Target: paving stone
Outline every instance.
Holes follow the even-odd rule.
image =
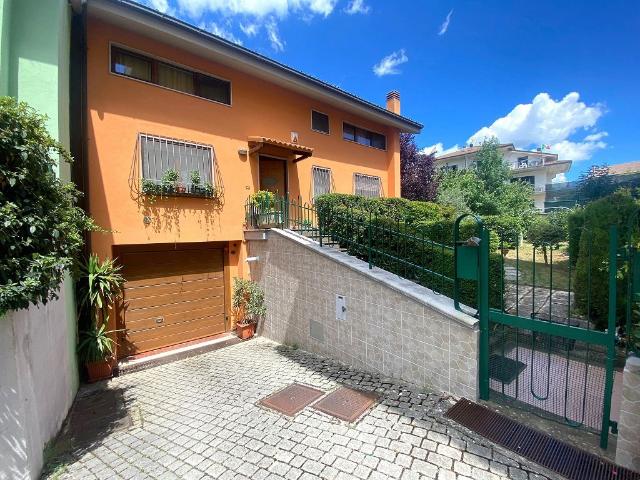
[[[126,479],[151,478],[163,480],[216,478],[220,480],[237,479],[265,480],[270,479],[301,480],[323,478],[334,480],[370,480],[398,478],[405,480],[437,479],[444,480],[497,480],[504,477],[519,480],[543,480],[547,478],[542,470],[537,472],[534,465],[496,451],[500,449],[485,440],[474,440],[443,418],[445,399],[410,385],[365,373],[299,350],[287,349],[266,340],[258,338],[231,347],[116,378],[103,385],[81,388],[78,398],[88,389],[119,390],[133,419],[143,413],[144,423],[105,432],[99,443],[92,443],[90,448],[77,441],[67,457],[74,459],[60,479]],[[330,392],[343,385],[365,390],[376,390],[381,400],[355,424],[350,426],[312,409],[305,409],[290,419],[256,405],[259,400],[295,382]],[[229,369],[229,365],[251,363],[252,370]]]

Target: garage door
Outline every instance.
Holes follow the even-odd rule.
[[[119,357],[126,356],[181,343],[224,332],[225,328],[224,293],[224,265],[222,249],[207,248],[194,250],[130,252],[119,255],[125,279],[123,311],[120,317],[120,328],[125,329],[120,335]]]

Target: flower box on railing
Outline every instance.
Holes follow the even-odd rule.
[[[283,222],[283,213],[279,211],[272,211],[268,212],[259,212],[256,214],[257,224],[257,228],[276,228],[282,226]]]

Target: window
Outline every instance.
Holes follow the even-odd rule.
[[[354,194],[363,196],[368,197],[381,197],[381,177],[355,173],[354,177]]]
[[[313,198],[314,200],[321,195],[326,194],[331,192],[331,170],[327,168],[317,167],[314,166],[312,169],[313,191]]]
[[[353,141],[360,144],[384,150],[386,149],[386,138],[384,135],[366,130],[344,122],[343,127],[343,140]]]
[[[161,61],[141,54],[130,52],[118,47],[112,46],[111,51],[111,71],[116,74],[155,84],[170,89],[229,105],[231,104],[231,82],[220,79]]]
[[[457,165],[445,165],[441,167],[444,172],[451,172],[459,170]]]
[[[168,170],[174,170],[178,172],[178,183],[185,187],[185,193],[204,194],[207,187],[213,187],[213,168],[214,154],[212,146],[183,141],[146,134],[140,134],[140,142],[142,162],[142,178],[155,184],[161,185],[163,177]],[[194,181],[197,177],[200,181]]]
[[[312,110],[312,130],[327,134],[330,134],[329,127],[329,119],[328,115]]]

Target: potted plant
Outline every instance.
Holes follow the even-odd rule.
[[[250,198],[251,205],[254,216],[254,224],[260,228],[274,228],[282,225],[283,221],[283,215],[279,203],[276,198],[275,194],[269,191],[261,190],[252,195]]]
[[[163,173],[161,181],[161,185],[163,193],[172,193],[176,191],[178,186],[179,174],[176,169],[170,168]]]
[[[193,194],[197,194],[201,193],[201,177],[199,171],[195,170],[194,170],[190,172],[191,192]]]
[[[264,293],[257,283],[249,280],[238,278],[234,278],[234,282],[232,300],[232,312],[236,321],[236,332],[238,337],[242,339],[248,339],[253,337],[258,320],[264,317],[266,310],[264,303]]]
[[[213,198],[217,197],[218,193],[218,191],[211,183],[207,182],[204,186],[203,188],[205,196],[212,198]]]
[[[142,179],[141,188],[143,194],[150,196],[159,196],[162,192],[162,188],[160,184],[153,180],[149,179]]]
[[[116,343],[112,337],[118,330],[107,330],[109,319],[109,310],[121,296],[125,278],[120,273],[121,268],[112,258],[100,262],[96,254],[91,254],[86,264],[82,266],[79,287],[81,295],[81,306],[89,315],[89,327],[80,333],[80,342],[78,348],[80,359],[87,368],[89,383],[111,377],[114,363],[113,353]]]

